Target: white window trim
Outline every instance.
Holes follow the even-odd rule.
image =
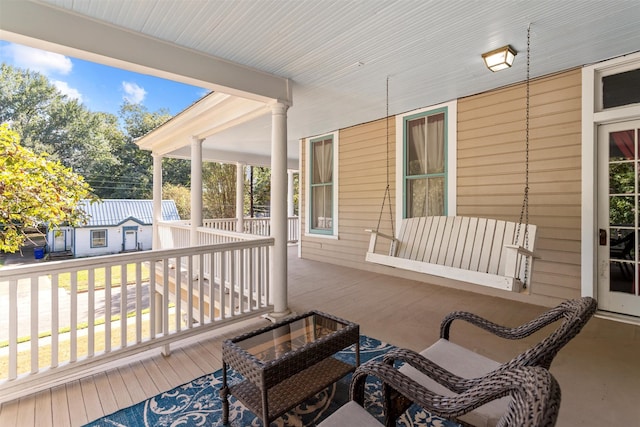
[[[584,67],[582,71],[582,191],[581,258],[581,296],[597,296],[597,277],[598,272],[597,241],[598,237],[596,232],[598,227],[597,208],[597,126],[618,121],[636,119],[640,118],[640,106],[636,104],[631,106],[612,108],[605,111],[602,107],[601,81],[602,77],[640,67],[640,52]]]
[[[447,188],[445,189],[447,193],[447,212],[448,216],[455,216],[457,207],[457,100],[427,107],[401,114],[396,115],[396,207],[396,229],[400,229],[405,200],[403,176],[404,164],[404,118],[442,108],[447,108]]]
[[[338,159],[339,135],[338,131],[327,133],[303,139],[306,148],[305,153],[305,237],[321,238],[328,239],[338,239],[339,220],[338,215],[338,203],[339,163]],[[310,141],[316,139],[331,136],[333,140],[333,179],[332,183],[333,189],[332,193],[333,221],[332,234],[311,233],[311,197],[310,193],[311,173],[311,158]]]

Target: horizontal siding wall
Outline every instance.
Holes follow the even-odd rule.
[[[364,229],[376,229],[387,180],[387,146],[388,152],[392,209],[395,208],[395,119],[389,118],[387,145],[385,118],[339,131],[339,237],[335,239],[304,235],[301,240],[301,254],[305,258],[497,296],[550,306],[564,299],[580,296],[581,125],[581,70],[573,70],[564,73],[531,81],[530,114],[530,180],[529,221],[539,227],[536,252],[541,258],[536,262],[531,289],[518,294],[367,263],[364,259],[370,236]],[[518,221],[523,198],[525,173],[525,123],[526,87],[524,83],[458,100],[457,135],[457,215]],[[384,207],[380,232],[391,234],[388,205]],[[306,170],[301,173],[301,190],[307,192]],[[306,212],[306,197],[301,197],[301,213]],[[301,156],[306,159],[307,142],[303,141]],[[306,230],[306,215],[302,215],[301,229]]]
[[[360,269],[369,268],[364,260],[370,236],[364,229],[376,229],[387,182],[387,126],[384,119],[340,130],[338,147],[339,165],[338,177],[339,183],[338,195],[339,217],[338,239],[305,235],[301,240],[303,257]],[[392,191],[392,204],[395,203],[394,187],[395,165],[395,119],[390,116],[388,126],[389,179]],[[390,222],[387,203],[379,231],[390,233]],[[303,146],[302,158],[306,158],[308,142],[304,141]],[[305,180],[300,188],[306,190],[308,186]],[[307,202],[306,197],[301,197],[303,204]],[[306,179],[306,171],[300,174]],[[305,204],[300,212],[306,212]],[[304,225],[306,231],[306,221]]]
[[[529,222],[538,226],[536,253],[540,258],[536,261],[530,293],[553,301],[580,296],[581,154],[581,70],[573,70],[564,73],[532,81],[530,87]],[[526,84],[511,87],[461,99],[458,104],[458,215],[478,216],[512,220],[519,220],[524,191],[525,175]]]

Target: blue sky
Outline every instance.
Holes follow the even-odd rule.
[[[44,75],[64,94],[81,102],[91,111],[117,114],[120,107],[126,99],[130,102],[143,105],[151,112],[166,108],[171,115],[175,115],[205,95],[208,90],[150,76],[130,72],[66,56],[0,40],[0,61],[21,68],[39,72]]]

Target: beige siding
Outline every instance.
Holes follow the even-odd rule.
[[[305,235],[302,239],[302,257],[363,269],[368,267],[364,259],[370,236],[364,229],[376,229],[387,181],[386,171],[387,159],[387,141],[385,137],[387,126],[384,119],[341,130],[339,134],[338,152],[339,166],[338,175],[339,187],[338,191],[339,221],[338,239]],[[392,203],[395,203],[394,185],[395,167],[395,123],[393,118],[389,118],[388,129],[389,151],[389,179],[392,191]],[[390,223],[387,203],[380,230],[390,233]],[[304,140],[302,158],[306,158],[308,142]],[[306,212],[306,198],[302,197],[302,212]],[[307,185],[305,180],[301,188],[306,189]],[[306,179],[305,170],[301,175]]]
[[[581,74],[579,69],[530,82],[530,172],[529,221],[539,226],[536,254],[541,258],[536,262],[530,293],[556,299],[563,299],[580,295],[581,130]],[[526,86],[524,84],[458,100],[458,215],[487,216],[513,220],[519,218],[523,196],[525,171],[525,106]]]
[[[553,305],[562,299],[578,296],[580,292],[581,130],[581,70],[572,70],[564,73],[531,81],[530,114],[530,194],[529,221],[539,227],[536,251],[540,258],[536,263],[531,289],[519,294],[511,294],[471,285],[365,263],[364,258],[369,238],[366,228],[376,228],[387,181],[387,146],[385,118],[339,131],[339,238],[333,239],[304,235],[301,241],[303,257],[448,286],[540,304]],[[524,190],[525,164],[525,83],[458,100],[457,133],[457,215],[487,217],[515,221],[519,219]],[[395,120],[390,117],[388,145],[392,207],[395,207]],[[390,233],[389,206],[385,206],[380,231]],[[306,191],[305,173],[303,169],[301,190]],[[306,212],[304,196],[301,200],[301,212]],[[305,140],[301,154],[303,159],[307,148]]]

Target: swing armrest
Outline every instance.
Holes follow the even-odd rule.
[[[395,256],[398,244],[398,240],[396,238],[374,230],[367,229],[366,231],[371,233],[371,236],[368,251],[370,253],[375,253],[377,238],[379,236],[391,241],[389,248],[389,256]]]
[[[369,229],[365,229],[365,231],[370,233],[373,235],[379,236],[392,241],[396,241],[398,240],[393,237],[388,235],[374,230]]]
[[[527,249],[521,246],[515,245],[504,245],[504,248],[511,250],[516,250],[517,253],[522,255],[531,257],[535,257],[535,256],[534,252]]]

